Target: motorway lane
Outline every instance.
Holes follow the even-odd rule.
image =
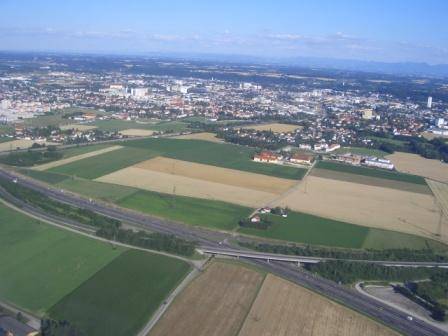
[[[295,283],[312,289],[365,314],[373,317],[385,324],[392,326],[406,335],[415,336],[448,336],[444,332],[418,319],[408,321],[405,314],[388,306],[366,298],[355,291],[339,285],[331,281],[319,277],[315,277],[309,273],[300,270],[296,267],[278,262],[270,262],[254,259],[247,259],[250,263],[260,266],[277,275],[281,276]],[[202,247],[222,248],[219,242],[231,236],[230,234],[209,231],[186,226],[173,222],[162,220],[123,209],[109,206],[101,203],[91,202],[75,195],[47,188],[38,182],[29,179],[25,179],[20,176],[18,183],[60,201],[97,212],[135,225],[159,232],[173,234],[183,238],[197,241]],[[0,168],[0,177],[11,179],[18,177]]]
[[[411,321],[407,320],[407,314],[404,313],[378,301],[368,298],[354,290],[338,284],[334,282],[311,274],[292,265],[279,262],[270,262],[253,259],[247,259],[248,262],[263,268],[288,280],[322,294],[328,297],[364,314],[372,317],[386,325],[391,326],[405,335],[416,336],[447,336],[447,333],[419,319],[415,318]]]

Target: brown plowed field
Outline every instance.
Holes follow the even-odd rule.
[[[260,291],[240,332],[239,336],[318,336],[399,336],[395,332],[343,306],[333,302],[317,294],[273,275],[268,275],[265,280]]]
[[[233,336],[237,334],[247,314],[263,280],[263,275],[255,271],[243,267],[220,262],[215,262],[208,267],[206,271],[191,283],[176,299],[152,330],[149,336],[184,336],[188,335],[201,336]]]

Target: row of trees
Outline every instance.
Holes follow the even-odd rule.
[[[308,264],[306,267],[309,271],[314,272],[325,278],[341,283],[348,284],[363,280],[394,281],[398,281],[402,282],[414,280],[428,279],[434,272],[448,272],[448,270],[435,268],[421,267],[392,267],[360,262],[338,261],[328,261],[315,264]]]
[[[96,235],[105,238],[140,247],[168,252],[181,255],[189,256],[193,255],[196,247],[196,243],[178,238],[173,235],[162,234],[158,233],[149,233],[142,231],[137,232],[129,229],[123,229],[121,221],[101,215],[87,209],[78,208],[70,205],[53,200],[38,192],[6,180],[0,178],[0,185],[8,191],[12,195],[45,211],[54,215],[71,219],[79,223],[97,228]]]
[[[262,252],[274,253],[290,255],[296,255],[328,258],[362,260],[386,260],[409,261],[420,261],[443,262],[448,262],[448,254],[439,253],[431,249],[423,249],[419,250],[403,249],[367,250],[343,249],[334,249],[311,246],[302,246],[293,244],[289,245],[278,245],[265,243],[245,242],[238,242],[241,246]]]
[[[369,136],[374,136],[373,147],[384,151],[390,153],[397,151],[414,153],[430,159],[436,159],[448,162],[448,143],[440,138],[435,138],[431,140],[428,140],[422,137],[396,136],[391,136],[390,134],[378,132],[363,131],[360,135],[367,137]]]
[[[62,154],[56,150],[55,146],[48,146],[45,151],[35,151],[29,150],[25,152],[11,152],[7,155],[0,157],[0,162],[9,165],[25,167],[33,166],[33,165],[46,163],[52,161],[62,158]],[[33,149],[38,147],[33,145]]]

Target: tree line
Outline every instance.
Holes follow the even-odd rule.
[[[82,224],[97,228],[96,235],[101,237],[135,246],[167,252],[180,255],[189,256],[193,256],[197,243],[185,240],[172,235],[157,233],[148,233],[144,231],[134,231],[130,229],[123,229],[121,221],[105,216],[99,214],[87,209],[79,208],[63,203],[54,200],[46,196],[41,193],[4,179],[0,179],[0,185],[12,195],[47,212],[57,216],[68,218]]]
[[[432,262],[448,262],[448,255],[445,253],[437,252],[432,249],[413,250],[404,248],[398,249],[392,249],[378,250],[368,249],[364,250],[358,249],[342,249],[326,248],[308,245],[304,246],[294,244],[286,245],[280,245],[265,243],[260,243],[243,241],[238,243],[243,247],[262,252],[290,255],[295,255],[327,258],[342,259],[365,260],[384,260]]]

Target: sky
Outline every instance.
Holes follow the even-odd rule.
[[[316,57],[392,62],[424,62],[432,64],[448,64],[448,0],[220,0],[57,0],[0,0],[0,50],[29,51],[53,51],[126,54],[161,53],[216,54],[256,56],[275,58]]]

